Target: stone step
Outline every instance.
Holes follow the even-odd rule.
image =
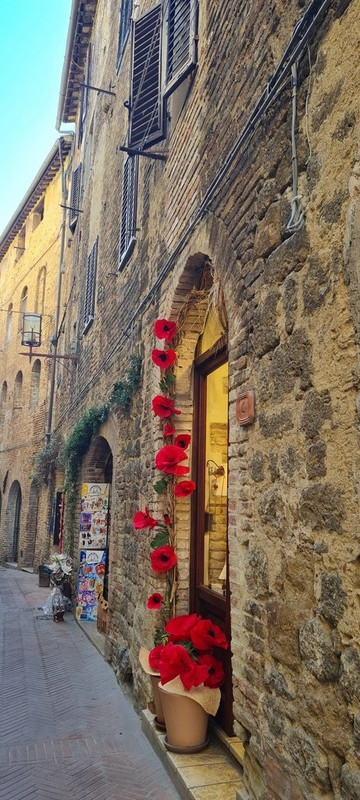
[[[196,754],[177,754],[169,752],[166,748],[164,743],[165,735],[157,730],[154,725],[154,715],[148,710],[141,711],[142,726],[145,734],[162,761],[182,798],[188,800],[236,800],[238,791],[244,791],[242,780],[242,770],[237,756],[235,760],[224,744],[212,733],[209,747]],[[239,800],[247,800],[245,796],[239,795]],[[233,754],[237,753],[235,748]],[[236,737],[232,737],[234,741]]]

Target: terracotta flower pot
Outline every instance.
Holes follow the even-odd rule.
[[[167,749],[174,752],[185,753],[197,752],[205,748],[208,743],[207,734],[208,718],[208,714],[198,702],[182,694],[177,693],[173,693],[159,685],[159,690],[162,701],[167,735],[165,739],[165,745]]]
[[[166,730],[162,699],[158,685],[160,680],[160,675],[154,675],[150,675],[152,687],[153,697],[156,713],[155,721],[155,725],[161,730]]]

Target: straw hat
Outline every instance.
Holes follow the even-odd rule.
[[[149,655],[150,651],[142,647],[140,649],[139,656],[139,660],[142,667],[146,674],[154,676],[159,676],[159,672],[152,670],[149,663]]]

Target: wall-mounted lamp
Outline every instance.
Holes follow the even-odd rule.
[[[40,314],[32,313],[24,313],[23,318],[22,335],[21,342],[22,346],[35,347],[39,347],[41,343],[41,325],[42,319]]]
[[[23,321],[21,345],[29,348],[29,352],[18,353],[21,355],[28,356],[30,363],[34,354],[32,349],[41,346],[41,333],[42,315],[34,313],[23,313]],[[78,357],[74,355],[64,355],[53,353],[42,353],[36,352],[36,358],[42,357],[46,358],[70,360],[77,361]],[[52,343],[56,344],[56,341]]]

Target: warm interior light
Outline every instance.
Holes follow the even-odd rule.
[[[23,313],[23,323],[21,345],[31,347],[36,347],[40,346],[41,342],[41,315],[34,313]]]

